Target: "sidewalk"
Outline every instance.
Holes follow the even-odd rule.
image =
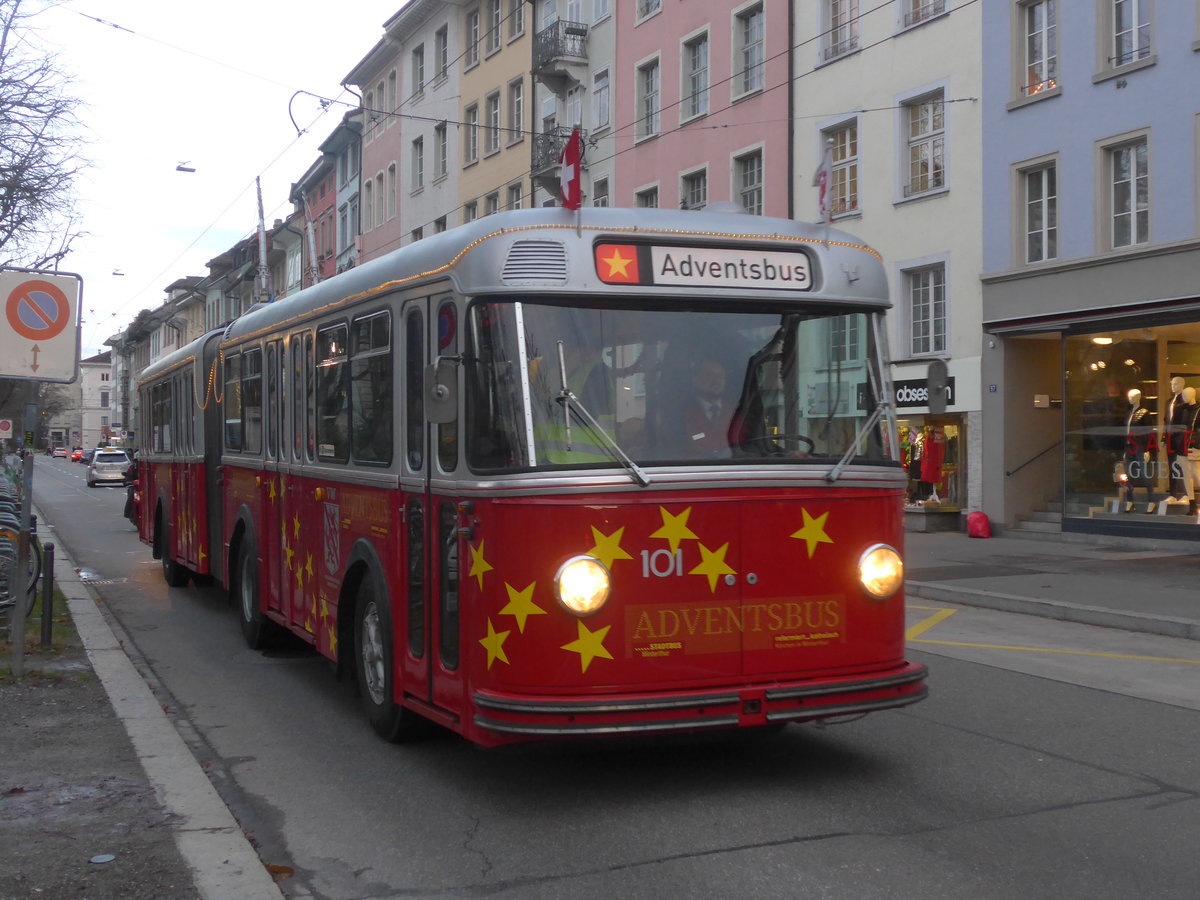
[[[1200,640],[1200,545],[1127,540],[1109,545],[1061,541],[1057,535],[1045,535],[1039,540],[1003,536],[977,540],[957,532],[905,534],[906,596],[1014,612],[1133,631]]]
[[[13,684],[0,683],[0,790],[4,812],[0,817],[0,898],[35,896],[86,896],[92,900],[172,897],[253,900],[282,897],[278,887],[132,660],[101,610],[101,601],[77,572],[75,563],[39,514],[39,538],[55,543],[55,586],[66,596],[69,613],[86,654],[68,651],[50,660],[27,659],[25,679]]]
[[[86,652],[70,675],[59,680],[75,692],[54,688],[53,679],[33,675],[17,685],[0,685],[0,743],[0,757],[6,760],[0,787],[6,806],[0,821],[0,897],[85,895],[92,899],[190,897],[249,900],[281,897],[281,892],[105,619],[93,590],[79,578],[66,547],[56,546],[56,577]],[[1005,537],[972,539],[961,533],[907,533],[907,597],[993,608],[1058,619],[1200,640],[1200,548],[1124,544],[1117,546]],[[117,857],[103,864],[90,861],[102,854]],[[91,672],[103,687],[81,678]]]

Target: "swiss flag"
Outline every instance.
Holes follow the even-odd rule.
[[[581,174],[580,170],[581,156],[581,138],[579,128],[574,127],[559,159],[562,167],[560,174],[562,202],[562,206],[567,209],[578,210],[581,205]]]

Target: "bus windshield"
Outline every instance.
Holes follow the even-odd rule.
[[[540,299],[536,302],[478,302],[469,317],[471,347],[466,359],[467,457],[473,470],[493,470],[617,463],[623,454],[639,465],[765,463],[830,465],[849,453],[857,461],[886,462],[880,425],[865,426],[876,406],[880,367],[868,312],[838,314],[725,303],[693,309],[656,309],[552,305]]]

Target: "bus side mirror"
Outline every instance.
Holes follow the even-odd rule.
[[[946,390],[948,382],[948,369],[944,360],[936,359],[929,363],[926,383],[929,413],[933,415],[940,415],[946,411]]]
[[[457,415],[457,373],[455,367],[443,363],[457,363],[460,358],[439,356],[433,364],[426,367],[424,372],[425,390],[425,416],[428,421],[435,424],[443,424],[453,421]]]

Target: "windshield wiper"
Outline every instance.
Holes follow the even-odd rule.
[[[651,479],[628,455],[598,422],[579,399],[568,387],[563,347],[563,341],[556,341],[561,383],[561,390],[555,399],[563,407],[565,444],[568,453],[572,448],[571,429],[571,414],[573,410],[600,441],[631,474],[637,483],[644,487],[649,486]]]

